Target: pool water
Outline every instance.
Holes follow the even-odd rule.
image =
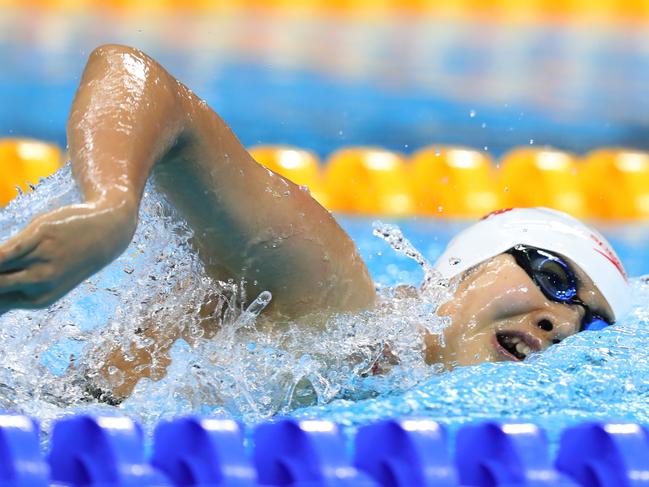
[[[41,419],[47,427],[52,419],[81,410],[127,413],[150,427],[164,417],[193,413],[231,415],[252,423],[276,414],[329,418],[351,428],[379,418],[409,415],[431,417],[453,429],[467,422],[495,419],[530,420],[546,428],[553,441],[565,425],[589,419],[613,419],[648,423],[649,365],[649,335],[645,330],[649,316],[649,284],[641,277],[633,278],[634,310],[628,318],[603,331],[581,333],[522,363],[483,364],[442,373],[422,361],[418,325],[438,332],[445,324],[432,313],[448,290],[438,282],[418,299],[400,299],[390,295],[390,287],[398,283],[419,284],[424,276],[421,267],[372,234],[372,219],[341,217],[341,222],[357,243],[377,284],[383,291],[383,306],[378,311],[333,319],[325,330],[310,331],[289,322],[271,334],[252,327],[255,317],[240,306],[235,285],[223,286],[210,280],[188,247],[189,232],[154,189],[149,187],[141,211],[141,224],[131,245],[121,257],[47,310],[10,312],[0,318],[0,408],[23,412]],[[221,333],[211,340],[200,340],[200,330],[195,330],[199,345],[194,350],[181,340],[172,349],[173,362],[161,382],[141,381],[133,395],[117,408],[90,399],[84,390],[108,348],[143,339],[132,332],[145,321],[154,319],[163,326],[196,326],[200,301],[216,294],[227,299],[230,307]],[[5,239],[39,211],[79,200],[67,166],[40,185],[35,193],[19,197],[0,213],[0,238]],[[428,260],[434,261],[451,235],[467,223],[411,219],[394,222]],[[649,237],[648,228],[638,225],[603,229],[616,245],[631,275],[640,276],[648,271],[643,252]],[[391,344],[402,361],[381,377],[366,374],[384,341]],[[115,370],[109,379],[119,385],[121,371]]]
[[[149,188],[141,209],[141,224],[132,243],[122,257],[45,311],[15,311],[0,317],[0,408],[22,412],[43,420],[46,429],[53,418],[88,410],[132,415],[150,428],[161,418],[184,414],[228,414],[252,423],[276,414],[326,417],[351,428],[379,418],[410,415],[430,417],[454,429],[464,423],[489,419],[529,420],[546,428],[553,442],[564,425],[591,419],[613,419],[649,423],[649,333],[649,286],[641,276],[649,273],[649,224],[597,225],[613,243],[633,279],[633,310],[629,317],[605,331],[581,333],[520,364],[484,364],[443,373],[422,363],[418,325],[434,331],[445,325],[432,313],[446,291],[443,285],[434,286],[417,301],[391,297],[390,287],[399,283],[419,284],[423,276],[421,267],[372,235],[373,218],[340,217],[340,222],[356,242],[377,285],[383,289],[383,307],[375,312],[333,320],[327,329],[305,333],[289,322],[276,333],[256,333],[254,314],[242,309],[236,285],[211,282],[187,246],[190,234],[161,197]],[[188,35],[175,44],[153,19],[121,16],[109,30],[103,14],[72,18],[66,13],[18,11],[0,15],[0,51],[8,61],[0,72],[0,95],[6,110],[0,117],[1,136],[30,136],[65,144],[65,119],[88,52],[102,42],[121,42],[145,49],[219,111],[245,144],[283,143],[313,150],[321,156],[348,145],[377,145],[408,153],[432,143],[459,144],[485,150],[495,157],[518,145],[548,145],[581,153],[603,146],[621,145],[647,149],[646,116],[649,55],[642,28],[612,27],[602,30],[564,26],[515,26],[424,20],[409,22],[393,19],[372,23],[326,19],[234,18],[174,18]],[[161,382],[142,381],[130,399],[117,408],[89,399],[87,389],[107,349],[134,342],[147,346],[133,331],[144,322],[186,327],[201,344],[193,350],[180,340],[172,350],[173,362]],[[10,236],[40,211],[79,200],[67,167],[40,185],[34,194],[20,197],[0,213],[0,240]],[[449,239],[468,222],[419,219],[393,221],[429,261],[434,261]],[[227,302],[224,331],[213,340],[200,340],[198,308],[203,299],[215,296]],[[386,341],[396,345],[402,361],[382,377],[364,374]],[[114,369],[109,380],[117,384],[124,378]]]

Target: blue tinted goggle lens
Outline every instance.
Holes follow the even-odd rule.
[[[611,325],[603,319],[596,316],[594,316],[587,322],[582,325],[582,330],[598,331],[603,329]]]
[[[575,274],[567,263],[561,258],[544,250],[526,246],[517,246],[506,252],[513,256],[518,264],[530,277],[548,299],[556,302],[579,305],[583,307],[585,312],[581,328],[583,330],[600,330],[611,324],[601,317],[591,312],[590,308],[577,298],[577,288],[578,282]]]
[[[508,251],[514,257],[518,265],[526,272],[547,298],[557,302],[568,303],[572,302],[577,294],[577,280],[574,273],[563,259],[548,252],[543,250],[524,246],[518,246]]]

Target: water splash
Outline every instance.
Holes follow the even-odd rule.
[[[649,394],[649,335],[646,330],[649,323],[649,277],[632,279],[633,302],[637,304],[631,315],[618,324],[600,331],[588,331],[570,337],[540,354],[535,354],[522,363],[485,363],[432,376],[399,395],[386,395],[353,403],[337,401],[325,406],[307,408],[293,413],[299,417],[317,417],[338,422],[346,426],[351,432],[361,425],[381,419],[403,416],[418,416],[431,418],[447,426],[453,431],[465,424],[478,421],[497,420],[532,422],[546,429],[553,446],[557,445],[561,431],[567,426],[586,421],[616,421],[646,424],[649,420],[649,406],[646,399]]]
[[[422,254],[394,227],[377,224],[376,233],[424,267],[424,284],[419,288],[382,288],[376,309],[355,315],[340,315],[328,320],[315,316],[301,322],[267,323],[259,313],[271,297],[263,293],[243,309],[242,296],[236,283],[210,280],[191,248],[191,233],[160,196],[148,187],[141,208],[141,223],[131,245],[119,259],[45,311],[14,311],[0,318],[0,408],[23,412],[41,419],[47,429],[51,419],[82,410],[126,413],[150,426],[161,418],[181,414],[231,414],[251,422],[279,413],[328,418],[352,428],[380,418],[410,415],[428,416],[454,428],[468,422],[491,419],[532,421],[546,428],[554,442],[563,427],[583,420],[612,419],[649,423],[649,362],[648,358],[649,278],[632,280],[635,309],[629,318],[603,331],[580,333],[521,363],[483,364],[445,372],[426,366],[422,358],[422,326],[435,333],[446,325],[433,312],[452,289],[437,277]],[[163,380],[141,380],[131,397],[117,407],[99,403],[88,392],[88,373],[99,367],[108,347],[151,344],[138,328],[153,326],[184,333],[170,350],[172,361]],[[35,213],[80,200],[67,167],[41,184],[33,194],[21,196],[0,213],[0,238],[6,238],[28,222]],[[124,380],[116,369],[109,380]]]
[[[47,424],[54,418],[78,410],[120,409],[150,426],[163,417],[193,413],[227,413],[251,421],[315,404],[323,405],[335,399],[360,399],[404,391],[437,372],[423,362],[423,330],[439,332],[446,324],[435,315],[436,308],[449,291],[418,251],[405,239],[398,228],[378,224],[375,230],[422,266],[425,276],[421,289],[384,289],[379,294],[377,308],[360,314],[329,316],[314,315],[297,321],[268,322],[261,313],[273,297],[264,291],[247,305],[240,286],[233,282],[219,282],[209,277],[191,247],[191,231],[152,186],[147,186],[140,210],[140,223],[130,247],[115,261],[48,309],[33,311],[13,311],[0,318],[0,407],[34,415]],[[0,238],[5,239],[27,223],[35,214],[81,200],[68,166],[40,184],[34,194],[20,196],[0,213]],[[127,363],[134,363],[139,352],[153,353],[152,364],[167,372],[160,380],[142,379],[131,396],[118,406],[107,405],[115,401],[101,391],[122,385],[127,378],[124,369],[106,362],[107,352],[121,350]],[[165,344],[173,345],[166,353],[155,351]],[[167,354],[172,363],[166,368]]]

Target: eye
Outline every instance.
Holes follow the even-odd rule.
[[[564,301],[571,299],[576,295],[576,284],[574,275],[567,265],[560,260],[538,254],[531,264],[534,273],[534,277],[540,287],[548,294],[554,298]]]

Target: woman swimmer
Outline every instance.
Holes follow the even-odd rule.
[[[247,297],[269,289],[273,297],[266,316],[300,317],[315,311],[348,312],[372,307],[376,290],[353,242],[324,208],[293,183],[257,164],[217,114],[158,64],[139,50],[108,44],[95,50],[90,56],[73,103],[67,127],[69,151],[74,173],[85,201],[36,217],[25,229],[0,246],[0,314],[14,308],[38,308],[48,306],[117,257],[128,246],[137,224],[139,202],[149,175],[193,229],[195,247],[210,274],[219,279],[231,278],[244,283]],[[425,337],[427,362],[466,365],[482,361],[520,360],[586,328],[599,328],[620,319],[628,305],[628,282],[618,258],[602,236],[566,215],[546,209],[515,209],[490,215],[455,238],[436,265],[443,276],[457,280],[454,298],[437,311],[452,323],[444,330],[444,348],[432,334]],[[152,350],[126,362],[121,351],[113,351],[107,359],[129,375],[115,395],[127,396],[140,377],[157,377],[164,372],[150,367]],[[179,334],[157,330],[151,338],[165,337],[155,352],[164,354]]]

